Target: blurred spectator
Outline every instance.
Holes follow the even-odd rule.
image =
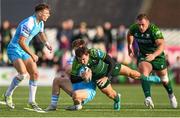
[[[81,22],[78,30],[78,33],[74,35],[73,41],[77,39],[78,39],[86,40],[84,41],[88,43],[90,41],[87,31],[88,33],[87,24],[85,22]]]
[[[37,35],[36,37],[35,35],[34,40],[32,40],[32,45],[31,45],[33,48],[35,52],[35,55],[36,53],[39,58],[39,61],[37,63],[38,66],[41,65],[42,62],[40,61],[41,59],[42,61],[43,53],[42,51],[44,46],[40,39],[39,39]]]
[[[176,83],[180,83],[180,56],[178,56],[177,55],[176,60],[172,67],[172,70],[174,74]]]
[[[105,42],[107,39],[107,38],[104,33],[103,27],[101,26],[97,26],[96,29],[96,33],[94,37],[92,43],[93,41],[93,47],[98,49],[98,48],[106,52]]]
[[[0,67],[3,63],[2,58],[2,53],[1,48],[2,40],[1,33],[0,35]]]
[[[62,69],[62,63],[61,65],[62,61],[62,57],[64,53],[63,51],[57,50],[54,52],[53,63],[54,69],[55,67],[57,71]]]
[[[112,47],[113,39],[112,32],[111,34],[112,30],[112,24],[109,22],[105,22],[103,26],[104,32],[106,38],[105,39],[105,43],[106,51],[109,52]]]
[[[72,19],[68,19],[68,20],[63,21],[61,25],[60,22],[58,28],[57,36],[56,36],[59,43],[60,43],[59,46],[62,47],[60,46],[65,44],[60,44],[65,42],[64,41],[64,39],[62,42],[62,38],[63,40],[66,36],[67,41],[66,39],[66,44],[69,44],[65,46],[67,47],[65,48],[70,48],[70,44],[72,43],[73,37],[73,33],[74,21]]]
[[[60,23],[58,27],[57,40],[59,44],[59,48],[55,51],[54,56],[53,62],[55,67],[58,69],[56,70],[62,70],[64,68],[63,65],[64,60],[65,62],[66,57],[66,53],[68,53],[69,55],[71,48],[71,43],[73,40],[73,34],[74,30],[73,32],[74,23],[72,19],[68,19],[68,20],[63,21],[61,25]]]
[[[7,46],[12,37],[10,25],[10,22],[7,20],[5,20],[5,22],[4,20],[0,29],[1,39],[1,45],[2,59],[3,63],[7,64],[8,62],[8,58],[6,52]]]
[[[175,63],[173,64],[172,68],[180,68],[180,56],[177,56],[176,59]]]
[[[53,67],[54,63],[53,64],[54,54],[52,53],[47,52],[47,48],[43,48],[42,53],[42,58],[38,61],[41,61],[40,65],[41,64],[40,66],[43,67]]]
[[[67,21],[63,21],[62,23],[58,28],[57,36],[57,40],[59,44],[59,49],[69,48],[71,46],[69,44],[71,39],[68,38],[68,22]]]
[[[116,39],[117,41],[117,53],[118,51],[117,58],[118,63],[119,62],[123,62],[124,60],[125,55],[124,52],[126,37],[126,30],[124,25],[120,25],[117,31]]]
[[[65,51],[65,50],[69,50],[70,48],[70,43],[67,36],[66,35],[62,35],[60,38],[60,42],[59,40],[60,45],[59,49]]]
[[[68,19],[67,22],[67,27],[66,34],[65,34],[70,41],[70,45],[71,44],[73,40],[73,37],[74,33],[73,35],[74,29],[74,21],[72,19]]]
[[[171,69],[168,67],[171,67],[169,60],[168,54],[164,55],[166,56],[166,63],[168,68]]]

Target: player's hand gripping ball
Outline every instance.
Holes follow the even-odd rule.
[[[86,67],[81,67],[79,71],[79,76],[81,76],[85,82],[90,82],[92,78],[92,70],[90,68]]]

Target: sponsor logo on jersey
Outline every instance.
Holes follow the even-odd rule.
[[[146,38],[150,38],[150,34],[146,34]]]
[[[133,35],[136,37],[138,37],[138,34],[136,33]]]
[[[23,32],[28,35],[30,34],[30,32],[29,28],[25,25],[24,24],[22,28],[22,32]]]

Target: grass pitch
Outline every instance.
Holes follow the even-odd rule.
[[[122,94],[122,101],[121,110],[119,111],[114,111],[113,108],[113,101],[108,98],[97,89],[97,93],[96,96],[93,101],[90,102],[84,106],[82,110],[78,111],[66,111],[64,108],[67,106],[72,105],[72,101],[70,97],[65,93],[61,91],[60,99],[58,105],[58,110],[56,111],[45,113],[39,113],[31,111],[27,111],[23,109],[25,108],[28,100],[28,87],[24,87],[20,86],[15,92],[13,96],[14,102],[16,104],[16,108],[12,110],[7,108],[5,105],[0,105],[0,117],[13,117],[11,116],[18,117],[131,117],[155,117],[153,116],[160,117],[180,117],[180,106],[176,109],[172,109],[170,106],[169,100],[166,92],[162,85],[153,85],[152,88],[152,95],[155,106],[155,109],[149,109],[144,106],[144,97],[142,92],[141,85],[113,85],[113,88]],[[40,87],[42,86],[38,87],[37,93],[36,100],[40,107],[44,108],[44,109],[50,104],[51,87]],[[178,85],[174,86],[174,91],[177,98],[178,103],[180,103],[180,86],[176,86]],[[7,88],[8,87],[0,87],[0,92],[1,96],[2,94]]]

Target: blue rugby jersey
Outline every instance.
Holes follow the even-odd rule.
[[[16,31],[15,35],[14,36],[11,40],[8,46],[8,48],[15,48],[19,50],[23,50],[19,44],[18,41],[19,43],[20,36],[23,36],[27,38],[25,42],[27,46],[29,46],[29,42],[33,39],[33,37],[39,33],[40,32],[44,32],[44,23],[45,22],[41,21],[38,23],[36,19],[36,16],[34,15],[31,16],[25,19],[21,22],[20,23],[17,28]]]

